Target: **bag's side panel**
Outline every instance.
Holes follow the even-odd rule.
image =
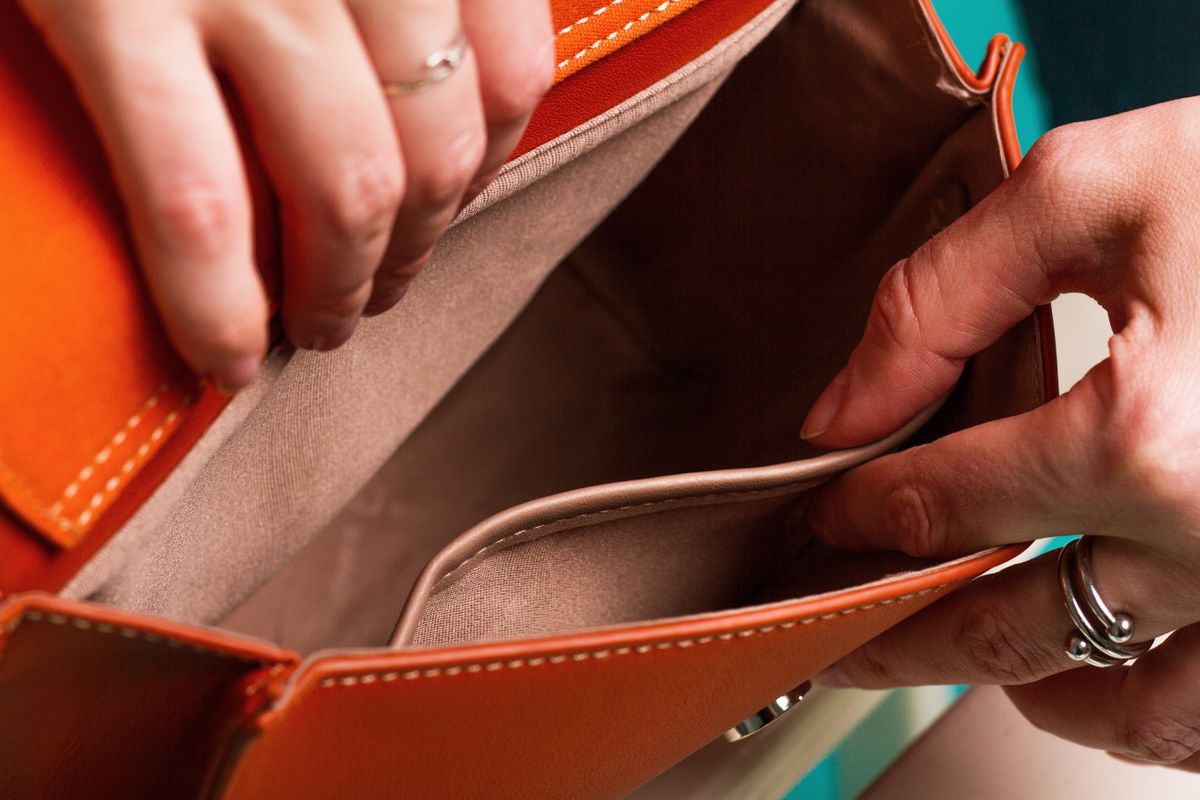
[[[618,797],[707,742],[795,684],[974,575],[1014,555],[1009,548],[898,581],[716,619],[699,619],[568,637],[433,651],[354,654],[321,658],[300,670],[276,710],[263,716],[232,770],[222,796],[239,800],[264,797],[315,798],[350,796],[357,798],[509,798]]]
[[[291,653],[202,631],[188,631],[164,622],[149,623],[128,614],[28,595],[0,608],[0,797],[37,799],[196,797],[211,778],[212,767],[242,721],[261,706],[265,681],[295,664]]]

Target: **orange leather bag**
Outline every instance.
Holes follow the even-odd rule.
[[[998,36],[978,73],[966,68],[925,0],[556,0],[558,78],[502,176],[460,216],[405,301],[334,354],[297,353],[280,341],[255,384],[229,400],[194,378],[169,349],[140,282],[104,157],[69,86],[13,3],[0,9],[0,319],[0,798],[500,798],[621,797],[741,722],[744,732],[769,718],[807,678],[883,630],[1015,554],[1010,547],[944,563],[828,551],[806,534],[803,512],[812,487],[893,448],[1037,406],[1056,391],[1047,315],[1039,312],[976,358],[950,400],[882,443],[822,454],[799,440],[799,421],[856,342],[882,272],[993,189],[1018,159],[1009,101],[1021,47]]]

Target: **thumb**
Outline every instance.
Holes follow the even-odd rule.
[[[998,339],[1003,333],[1056,295],[1056,278],[1072,264],[1093,262],[1102,256],[1092,233],[1097,221],[1078,214],[1051,213],[1057,208],[1051,199],[1064,193],[1057,171],[1041,153],[1048,148],[1036,146],[1013,176],[973,209],[886,273],[876,293],[863,336],[846,365],[819,397],[807,416],[801,436],[823,447],[846,447],[877,439],[893,431],[952,388],[968,359]]]

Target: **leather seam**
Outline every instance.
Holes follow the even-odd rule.
[[[118,447],[126,441],[130,433],[140,425],[148,411],[152,410],[163,395],[170,387],[170,382],[164,382],[145,400],[141,406],[124,424],[105,446],[82,468],[73,481],[64,488],[55,504],[50,509],[61,509],[66,501],[74,497],[82,486],[94,476],[96,468],[104,464],[111,455],[113,448]]]
[[[659,5],[655,6],[644,12],[637,17],[601,36],[589,45],[582,48],[572,56],[562,60],[556,66],[556,71],[560,72],[566,69],[572,62],[580,59],[601,47],[606,43],[616,40],[624,33],[628,33],[635,25],[646,22],[652,15],[667,11],[670,7],[684,1],[682,0],[664,0]],[[616,1],[601,8],[588,17],[568,27],[558,34],[555,38],[574,27],[606,11],[612,6],[617,5],[621,0]]]
[[[66,486],[56,501],[48,506],[29,488],[15,471],[0,462],[0,477],[7,485],[7,490],[25,498],[31,512],[43,518],[56,528],[72,535],[76,542],[83,537],[99,510],[150,453],[152,446],[163,439],[167,428],[177,421],[182,410],[193,401],[194,395],[186,394],[174,403],[162,421],[139,444],[133,455],[124,461],[116,473],[109,476],[99,491],[95,492],[75,520],[63,513],[65,503],[76,496],[92,478],[101,473],[97,468],[107,462],[115,448],[129,441],[129,435],[141,424],[145,414],[155,408],[162,396],[175,387],[174,382],[168,381],[157,388],[99,452],[81,469],[74,480]]]
[[[631,510],[641,510],[689,501],[700,503],[737,497],[751,499],[763,495],[783,496],[795,490],[802,490],[817,479],[796,481],[778,486],[756,490],[729,492],[697,496],[691,495],[603,509],[556,519],[528,527],[506,535],[484,546],[442,576],[430,591],[436,592],[449,580],[466,568],[501,546],[526,535],[557,524],[574,522],[608,516]]]
[[[620,5],[625,0],[612,0],[611,2],[594,10],[594,11],[562,29],[555,34],[555,38],[565,35],[575,28],[583,25],[595,18],[601,15],[614,6]]]
[[[677,649],[686,649],[718,642],[726,642],[766,635],[802,626],[825,622],[853,614],[891,605],[900,604],[916,598],[938,593],[955,582],[947,582],[933,587],[902,595],[831,612],[768,625],[677,640],[668,640],[638,645],[627,645],[590,651],[518,658],[509,660],[483,661],[423,669],[380,671],[323,678],[317,684],[319,688],[325,689],[386,683],[462,675],[469,675],[539,666],[607,659],[611,657],[654,653]]]
[[[123,625],[96,621],[82,617],[54,612],[31,611],[27,611],[8,625],[6,632],[11,635],[24,622],[40,622],[83,631],[87,630],[106,635],[113,635],[129,639],[141,639],[152,644],[163,644],[176,649],[188,649],[199,654],[215,656],[221,658],[264,664],[273,663],[263,659],[239,655],[214,649],[195,643],[189,643],[167,636]]]

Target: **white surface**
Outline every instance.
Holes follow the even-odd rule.
[[[998,687],[982,687],[969,692],[861,796],[860,800],[1042,800],[1127,800],[1200,798],[1200,775],[1161,767],[1137,765],[1119,761],[1100,751],[1077,746],[1036,729],[1023,718]]]
[[[1106,312],[1090,298],[1084,295],[1072,294],[1058,298],[1052,305],[1058,352],[1058,369],[1060,388],[1066,391],[1093,366],[1108,356],[1107,341],[1112,334]]]

